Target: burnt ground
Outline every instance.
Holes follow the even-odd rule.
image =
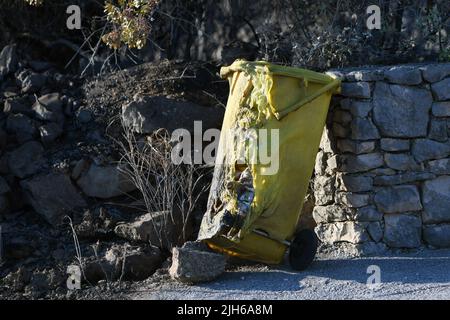
[[[97,163],[110,163],[118,160],[118,151],[111,138],[121,136],[120,128],[113,123],[120,116],[122,104],[132,100],[135,95],[153,96],[160,95],[179,100],[190,101],[203,106],[224,106],[228,92],[228,84],[218,77],[218,66],[202,62],[163,61],[155,64],[149,63],[92,78],[82,79],[69,75],[63,75],[62,80],[55,84],[51,82],[40,92],[61,92],[73,100],[73,110],[85,110],[90,113],[92,121],[84,122],[74,115],[67,116],[63,134],[45,150],[46,163],[40,171],[56,170],[70,173],[75,162],[82,158],[88,157]],[[94,299],[127,298],[121,293],[131,286],[139,286],[139,282],[101,280],[97,283],[83,282],[83,290],[69,291],[66,285],[67,275],[66,270],[68,265],[77,264],[73,233],[68,223],[55,227],[48,224],[23,199],[18,180],[12,178],[10,198],[16,204],[8,212],[0,214],[4,252],[0,267],[0,299]],[[114,222],[119,220],[126,221],[145,212],[137,191],[129,195],[105,200],[97,199],[89,199],[89,212],[95,218],[90,227],[94,231],[87,235],[78,235],[82,259],[95,259],[92,246],[97,245],[100,254],[113,245],[124,245],[126,241],[115,236],[111,229],[103,230],[102,222],[98,220],[98,212],[102,210],[107,212],[108,219]],[[13,91],[13,98],[21,94],[12,77],[1,89]],[[85,212],[71,212],[71,217],[75,227],[83,222]],[[5,148],[6,152],[17,147],[18,142],[12,139]],[[47,77],[53,77],[60,72],[50,66]],[[33,103],[33,95],[25,96],[26,103]],[[170,254],[164,250],[161,255],[165,260]],[[8,97],[4,96],[0,102],[5,101]],[[25,62],[25,66],[32,65]]]

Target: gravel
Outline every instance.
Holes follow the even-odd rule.
[[[247,265],[236,267],[228,271],[216,281],[204,284],[190,286],[173,282],[162,282],[156,287],[142,288],[137,292],[130,294],[130,299],[186,299],[190,300],[209,299],[301,299],[394,299],[450,299],[450,250],[431,250],[425,249],[407,253],[391,253],[385,256],[360,258],[318,257],[308,270],[301,272],[294,272],[286,265],[275,267],[271,267],[259,265]],[[372,286],[367,285],[368,278],[374,273],[368,273],[368,267],[374,265],[380,268],[381,284]]]

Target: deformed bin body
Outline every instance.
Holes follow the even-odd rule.
[[[237,59],[231,66],[221,68],[221,76],[229,81],[230,91],[223,123],[214,172],[206,213],[203,218],[198,238],[206,242],[212,249],[245,259],[272,264],[281,263],[289,242],[294,235],[314,165],[329,106],[331,95],[339,90],[339,80],[327,75],[297,68],[279,66],[263,62],[249,62]],[[254,152],[255,141],[257,150],[265,147],[270,155],[270,162],[260,160],[258,152]]]

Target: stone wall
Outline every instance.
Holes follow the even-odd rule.
[[[360,254],[369,254],[382,251],[388,248],[417,248],[424,245],[431,247],[450,247],[450,63],[429,65],[409,65],[334,72],[343,79],[341,95],[334,98],[316,162],[314,184],[314,194],[316,201],[312,216],[317,223],[316,232],[323,243],[336,245],[341,244],[352,247]]]

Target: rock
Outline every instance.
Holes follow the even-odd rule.
[[[444,64],[440,63],[442,64],[425,65],[427,66],[421,67],[422,73],[423,78],[428,82],[432,83],[437,82],[443,79],[449,75],[450,75],[450,64]]]
[[[446,78],[442,80],[431,85],[431,90],[435,99],[439,101],[450,100],[450,78]]]
[[[141,281],[147,278],[151,275],[160,267],[163,260],[160,250],[154,246],[139,247],[135,246],[128,246],[114,245],[105,253],[105,260],[113,267],[114,273],[114,279],[118,279],[122,276],[123,280]]]
[[[429,91],[424,89],[413,87],[407,87],[399,85],[389,85],[378,81],[375,86],[373,102],[373,119],[379,130],[382,135],[388,137],[421,137],[426,136],[427,132],[429,115],[428,114],[432,104],[432,97]]]
[[[92,210],[86,210],[83,215],[82,221],[74,226],[77,236],[81,239],[93,239],[97,240],[103,238],[107,238],[114,235],[114,227],[116,226],[117,222],[124,219],[123,215],[120,211],[110,208],[98,207]]]
[[[72,170],[71,177],[72,179],[76,180],[80,177],[82,173],[88,169],[90,165],[90,162],[86,159],[82,159],[78,161],[77,161]]]
[[[9,99],[4,102],[4,105],[3,110],[5,114],[11,114],[22,113],[30,116],[32,113],[30,107],[25,105],[24,103],[26,103],[21,99]]]
[[[345,111],[341,110],[338,110],[334,112],[333,117],[333,121],[337,122],[344,125],[348,124],[352,121],[352,117],[351,114]]]
[[[35,115],[38,119],[48,121],[57,122],[61,124],[64,122],[64,115],[63,104],[60,98],[60,93],[51,93],[43,96],[39,97],[37,101],[33,104],[32,109],[34,111]]]
[[[398,248],[415,248],[420,246],[421,242],[421,229],[422,225],[419,217],[413,215],[401,214],[389,214],[384,216],[385,225],[384,234],[383,240],[388,246]]]
[[[371,94],[371,91],[370,86],[368,82],[359,82],[353,83],[343,82],[341,85],[341,95],[348,97],[357,98],[370,98]]]
[[[351,208],[357,208],[362,207],[368,205],[370,200],[370,196],[367,194],[361,194],[349,192],[338,192],[336,196],[336,201],[339,203]]]
[[[414,141],[412,149],[412,153],[417,162],[422,162],[426,160],[446,158],[450,154],[450,144],[437,142],[429,139],[418,139]]]
[[[8,165],[10,170],[12,174],[21,179],[32,175],[36,173],[43,165],[43,161],[42,156],[44,152],[42,145],[38,142],[34,141],[29,141],[18,148],[14,150],[9,154],[8,161]]]
[[[86,203],[71,182],[70,178],[67,175],[59,173],[51,173],[46,175],[33,177],[32,179],[22,181],[21,185],[25,192],[28,200],[36,212],[40,214],[49,224],[56,226],[61,223],[65,215],[71,215],[76,209],[86,207]]]
[[[420,167],[414,160],[411,156],[407,154],[391,153],[385,153],[384,155],[384,159],[388,167],[393,169],[396,170],[420,170]]]
[[[431,172],[435,174],[446,174],[450,175],[450,160],[448,157],[447,159],[443,159],[431,161],[428,164]]]
[[[326,173],[330,175],[331,175],[337,170],[338,166],[338,159],[337,155],[334,155],[327,159],[326,164]]]
[[[320,224],[314,229],[317,235],[321,242],[328,244],[332,244],[338,242],[342,242],[359,243],[364,242],[369,240],[368,234],[365,228],[366,224],[358,222],[347,221],[343,222],[339,222],[324,224]]]
[[[432,114],[437,117],[450,117],[450,101],[446,101],[444,102],[434,102],[432,105]]]
[[[424,225],[423,232],[423,237],[426,242],[434,247],[441,248],[446,248],[450,247],[450,224],[442,224],[438,225]]]
[[[46,61],[32,60],[34,61],[29,61],[28,64],[34,71],[38,72],[42,72],[46,71],[50,69],[55,66],[51,63]]]
[[[92,114],[89,110],[80,108],[80,109],[77,110],[75,114],[76,118],[80,123],[85,123],[83,124],[89,123],[92,119]]]
[[[344,138],[348,136],[350,131],[349,127],[345,126],[342,125],[336,122],[333,122],[332,126],[332,130],[331,130],[334,137],[337,137]]]
[[[314,171],[316,175],[323,175],[325,174],[326,162],[326,154],[321,150],[318,151],[315,162],[315,166]]]
[[[63,128],[61,124],[59,123],[49,123],[39,127],[39,131],[42,143],[45,145],[48,145],[55,141],[63,132]]]
[[[36,73],[30,70],[24,70],[19,74],[17,78],[21,85],[23,94],[24,93],[35,93],[39,91],[45,85],[46,81],[46,77],[42,74]]]
[[[183,219],[180,213],[174,212],[171,217],[171,213],[167,211],[148,213],[137,217],[134,221],[123,223],[119,223],[114,230],[115,234],[120,237],[130,241],[150,243],[151,244],[162,248],[169,249],[173,246],[179,244],[182,237],[183,227]],[[192,230],[188,224],[185,229],[186,235],[187,237]]]
[[[81,174],[77,181],[77,184],[87,196],[106,199],[122,195],[135,190],[135,186],[126,173],[120,170],[118,166],[99,166],[93,163],[89,167],[89,169]]]
[[[444,142],[448,140],[447,129],[447,122],[444,118],[444,120],[439,119],[432,119],[430,124],[430,128],[428,137],[433,140],[437,141]]]
[[[345,155],[340,157],[341,161],[340,169],[344,172],[350,173],[354,173],[367,171],[376,168],[380,167],[384,164],[383,157],[380,153],[370,153],[368,154],[364,154],[353,156],[355,155]]]
[[[16,136],[17,141],[21,144],[25,142],[33,139],[36,135],[37,131],[36,126],[34,121],[27,116],[19,113],[20,114],[10,114],[7,119],[6,126],[7,131],[8,131]]]
[[[332,145],[332,142],[333,138],[329,129],[325,126],[321,137],[320,146],[319,146],[322,151],[328,153],[332,153],[334,149]]]
[[[341,190],[355,192],[363,192],[372,190],[373,184],[373,178],[367,176],[355,175],[339,174],[337,180],[338,188]]]
[[[381,148],[382,150],[387,151],[408,151],[410,147],[410,143],[409,140],[397,139],[388,138],[384,138],[380,140]]]
[[[357,71],[353,71],[347,74],[346,75],[345,79],[348,81],[378,81],[383,80],[384,76],[384,74],[382,70],[359,70]]]
[[[382,240],[383,236],[383,228],[380,222],[370,222],[367,227],[367,231],[372,239],[373,241],[378,242]]]
[[[18,60],[16,52],[16,45],[8,45],[4,47],[0,53],[0,79],[9,74],[13,73],[17,70]]]
[[[316,204],[319,205],[326,205],[334,201],[334,189],[335,179],[334,177],[318,176],[314,179],[314,195],[316,200]]]
[[[378,130],[375,126],[370,119],[362,118],[355,118],[351,123],[351,138],[357,140],[372,140],[379,139],[380,137]]]
[[[424,210],[422,216],[424,223],[435,223],[450,222],[450,176],[441,176],[429,181],[426,181],[423,185],[422,194],[423,192],[423,202]]]
[[[8,184],[5,179],[1,176],[0,177],[0,195],[6,194],[7,193],[11,191],[11,190]]]
[[[169,270],[169,273],[172,278],[178,281],[191,284],[201,282],[211,281],[215,279],[224,272],[226,263],[226,258],[224,255],[207,251],[199,250],[195,248],[189,248],[187,245],[180,248],[173,248],[172,255],[172,264]]]
[[[312,213],[315,223],[333,222],[342,221],[348,220],[349,214],[347,210],[340,206],[335,204],[331,204],[333,205],[325,206],[315,206]]]
[[[369,205],[371,206],[367,206],[359,208],[356,211],[354,218],[355,221],[368,222],[377,221],[381,221],[383,214],[379,211],[377,210],[375,206]]]
[[[397,66],[389,69],[384,72],[384,74],[387,80],[392,83],[407,85],[419,85],[422,81],[422,75],[420,69],[414,67],[402,66]]]
[[[346,139],[339,139],[337,142],[337,146],[340,151],[343,152],[347,152],[355,154],[358,154],[369,153],[375,150],[375,142],[373,141],[357,141]]]
[[[202,129],[205,130],[211,128],[220,128],[221,126],[224,112],[221,108],[203,107],[193,103],[180,101],[171,99],[161,96],[154,97],[146,97],[138,99],[122,107],[122,119],[125,125],[131,127],[135,132],[142,133],[152,133],[155,129],[164,128],[171,132],[176,129],[183,128],[193,132],[194,126],[194,121],[202,121]]]
[[[422,205],[420,199],[419,193],[416,186],[412,185],[404,185],[402,186],[398,186],[380,189],[374,196],[374,201],[378,209],[379,210],[384,213],[392,213],[422,210]]]
[[[391,175],[385,176],[379,176],[374,178],[374,185],[379,186],[384,186],[402,184],[416,182],[432,179],[436,176],[434,174],[426,172],[406,172],[402,174]]]
[[[368,116],[370,111],[372,110],[373,106],[371,101],[359,100],[352,100],[350,107],[350,111],[353,116],[358,117],[364,118]]]

